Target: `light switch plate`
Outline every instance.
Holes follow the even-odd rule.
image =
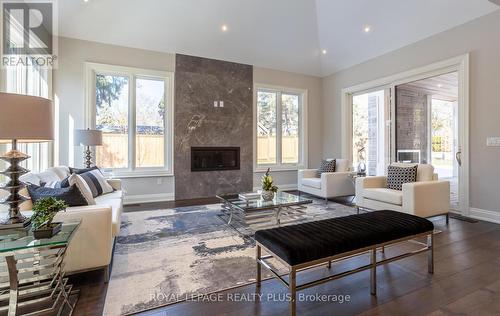
[[[219,107],[223,108],[224,106],[224,101],[219,101]]]
[[[487,146],[490,147],[500,147],[500,137],[487,137]]]
[[[218,102],[216,101],[214,101],[214,107],[218,107]]]

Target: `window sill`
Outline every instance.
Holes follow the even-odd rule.
[[[267,167],[261,168],[263,167],[256,168],[254,169],[254,173],[265,173],[267,170],[269,168],[271,169],[271,173],[276,172],[282,172],[297,171],[305,168],[303,168],[299,166],[291,167],[274,167],[268,166],[270,167]]]
[[[115,179],[136,178],[142,178],[165,177],[172,177],[174,176],[173,172],[165,170],[149,170],[145,171],[114,171],[108,172],[104,171],[104,174],[107,179]]]

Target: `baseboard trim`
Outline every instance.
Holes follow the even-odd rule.
[[[124,200],[124,205],[138,204],[145,203],[155,202],[174,201],[175,199],[174,193],[162,193],[158,194],[154,194],[134,195],[125,195]]]
[[[282,185],[277,185],[279,189],[279,190],[284,191],[293,190],[297,190],[298,187],[297,184],[284,184]],[[255,192],[262,189],[260,186],[256,186],[258,187],[253,187],[253,191]]]
[[[491,222],[495,223],[500,224],[500,212],[493,211],[480,209],[476,208],[470,208],[470,212],[469,216],[475,219],[485,221]]]

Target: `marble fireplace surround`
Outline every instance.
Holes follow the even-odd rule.
[[[176,54],[175,83],[175,102],[174,153],[175,195],[177,200],[211,197],[221,193],[251,191],[253,183],[253,66],[185,55]],[[205,171],[191,172],[191,147],[240,147],[240,170]],[[223,101],[224,107],[215,107],[214,102]]]

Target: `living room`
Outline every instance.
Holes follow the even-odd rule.
[[[321,0],[196,1],[43,0],[38,2],[2,1],[3,33],[0,105],[0,198],[2,249],[0,311],[13,316],[32,313],[90,315],[331,315],[470,314],[499,315],[500,199],[497,194],[500,133],[497,122],[500,78],[499,44],[500,4],[495,0],[453,0],[374,3],[362,0],[345,2]]]

